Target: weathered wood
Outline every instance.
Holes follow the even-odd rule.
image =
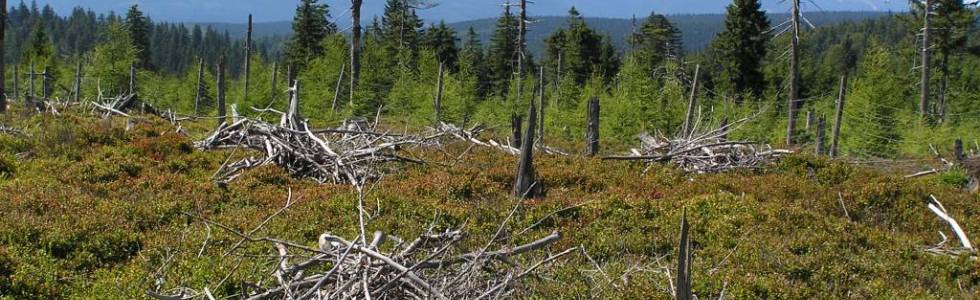
[[[729,125],[729,119],[730,118],[726,117],[722,119],[722,120],[719,127],[722,130],[722,134],[718,137],[720,141],[724,142],[728,140],[728,132],[727,128]]]
[[[248,99],[250,79],[250,63],[252,43],[253,22],[253,18],[252,14],[249,14],[248,19],[245,43],[245,53],[243,65],[243,93],[242,98],[241,105],[248,105]]]
[[[691,288],[691,268],[692,258],[690,246],[689,225],[686,216],[686,207],[682,213],[681,227],[677,258],[677,272],[675,288],[675,299],[680,300],[693,300],[693,295]]]
[[[45,67],[40,75],[41,79],[41,97],[42,101],[47,101],[49,97],[49,92],[50,90],[49,85],[50,81],[48,77],[49,75],[47,66],[45,66]]]
[[[522,120],[520,116],[515,113],[512,113],[511,118],[511,126],[512,130],[511,145],[516,148],[520,148],[522,141],[522,132],[521,134],[522,126]]]
[[[932,11],[932,0],[925,0],[924,2],[921,55],[921,72],[920,93],[919,112],[922,118],[926,118],[928,114],[929,99],[930,95],[931,65],[931,32],[930,15]]]
[[[800,74],[799,76],[800,60],[799,38],[800,34],[800,0],[793,0],[793,4],[791,18],[792,27],[791,46],[791,54],[789,76],[790,85],[787,103],[788,118],[786,138],[786,145],[793,145],[795,140],[797,117],[797,111],[800,106],[800,97],[799,88]]]
[[[290,95],[288,108],[284,120],[286,120],[285,124],[280,125],[289,128],[299,130],[305,130],[300,114],[300,87],[299,80],[294,80],[290,89],[289,95]]]
[[[351,10],[352,21],[351,36],[350,61],[351,65],[350,84],[350,96],[349,103],[352,107],[354,102],[355,93],[359,85],[360,72],[361,66],[361,24],[360,24],[362,0],[351,0],[352,5]]]
[[[217,76],[217,87],[216,85],[217,95],[216,99],[217,105],[218,120],[219,124],[226,123],[225,87],[225,59],[223,56],[218,60],[216,72]]]
[[[825,154],[826,123],[826,118],[822,114],[817,120],[816,124],[815,151],[815,155],[821,155]]]
[[[964,152],[964,148],[963,144],[962,139],[958,138],[954,140],[954,151],[953,158],[955,162],[955,163],[960,164],[964,161],[965,161],[966,157]]]
[[[197,80],[195,100],[194,107],[194,116],[196,117],[200,115],[200,105],[206,91],[204,85],[204,69],[205,67],[204,60],[203,58],[199,60],[199,66]]]
[[[593,97],[589,100],[587,114],[586,152],[587,156],[596,156],[600,150],[599,122],[600,110],[600,105],[598,97]]]
[[[697,98],[698,84],[700,69],[699,63],[696,67],[693,79],[685,120],[683,124],[682,131],[685,136],[690,135],[692,130],[694,113],[695,108],[697,104]]]
[[[278,80],[278,64],[274,61],[272,67],[271,82],[271,86],[270,103],[275,101],[276,98],[278,94],[277,82]]]
[[[18,64],[14,64],[13,74],[13,96],[9,98],[15,100],[20,99],[21,96],[19,88],[19,75],[20,77],[19,69],[17,65]]]
[[[336,111],[337,109],[337,105],[339,100],[341,88],[344,76],[344,74],[346,70],[346,64],[341,64],[341,69],[339,74],[338,75],[338,79],[335,86],[335,92],[333,100],[331,105],[331,109],[332,111]]]
[[[813,125],[815,125],[816,118],[815,111],[811,108],[806,111],[805,127],[803,128],[808,131],[809,131],[813,129]]]
[[[545,132],[545,106],[546,108],[545,95],[546,89],[544,77],[545,77],[545,69],[543,65],[539,68],[538,99],[539,114],[538,129],[538,139],[544,142]]]
[[[444,61],[439,63],[437,83],[436,94],[434,101],[435,117],[435,122],[437,123],[442,121],[442,104],[443,90],[444,68]]]
[[[7,107],[7,95],[5,87],[6,80],[5,73],[6,70],[5,59],[5,33],[7,18],[7,0],[0,0],[0,7],[5,8],[0,13],[0,113],[5,112]],[[16,67],[13,75],[16,83],[17,73],[16,75]],[[16,87],[15,92],[16,94]]]
[[[536,121],[537,123],[535,103],[531,102],[528,112],[528,125],[521,146],[521,150],[519,163],[513,191],[513,196],[524,199],[537,197],[542,188],[536,178],[536,174],[533,163],[533,152],[535,140]]]
[[[517,100],[519,104],[523,98],[523,78],[525,74],[526,46],[527,16],[527,0],[520,0],[520,9],[518,29],[517,66]]]
[[[72,96],[72,102],[77,103],[79,102],[81,90],[82,72],[82,60],[79,55],[76,66]]]
[[[137,89],[136,72],[136,66],[135,64],[131,64],[129,72],[129,80],[128,93],[131,94],[136,94]]]
[[[36,95],[35,84],[35,66],[33,62],[31,62],[29,70],[28,91],[28,95],[25,101],[25,113],[31,114],[35,112],[35,99]]]
[[[832,141],[829,152],[829,156],[833,158],[837,157],[839,153],[838,151],[842,121],[847,85],[847,75],[846,73],[841,77],[840,82],[839,95],[837,101],[835,111],[835,121],[832,135]]]

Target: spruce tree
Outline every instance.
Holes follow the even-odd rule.
[[[444,63],[447,68],[451,70],[455,70],[457,65],[459,54],[459,49],[457,45],[459,39],[456,34],[455,30],[448,26],[443,21],[438,26],[432,25],[426,30],[423,39],[423,47],[435,52],[437,58],[440,62]]]
[[[139,10],[138,5],[133,5],[128,9],[125,21],[126,27],[128,31],[132,45],[137,49],[137,67],[145,69],[151,69],[151,49],[150,36],[152,31],[150,20]]]
[[[287,62],[297,70],[302,70],[307,64],[310,61],[324,53],[324,48],[322,44],[323,39],[329,35],[337,32],[336,25],[329,21],[329,9],[327,4],[318,3],[318,0],[302,0],[297,7],[292,26],[293,30],[293,35],[286,45],[285,53],[286,53]]]
[[[768,33],[770,24],[765,12],[761,10],[761,4],[759,0],[736,0],[728,6],[724,29],[718,36],[712,45],[716,62],[722,69],[720,76],[720,85],[733,95],[737,103],[741,103],[741,95],[748,93],[759,96],[765,88],[765,80],[761,69],[762,61],[766,54],[766,48],[770,37]]]
[[[473,81],[471,85],[471,93],[477,98],[481,98],[485,97],[487,92],[489,75],[488,76],[483,46],[479,36],[471,26],[468,31],[459,56],[459,71],[462,77],[471,79]]]
[[[516,68],[517,50],[516,43],[518,36],[518,20],[510,11],[509,7],[505,7],[503,15],[497,20],[497,24],[488,49],[488,62],[492,84],[490,89],[505,94]]]
[[[651,13],[635,32],[630,36],[629,41],[633,48],[633,56],[641,68],[645,69],[648,74],[653,74],[656,70],[660,69],[667,60],[675,60],[680,59],[683,54],[683,47],[680,30],[671,23],[665,16],[655,13]]]
[[[608,66],[602,66],[602,43],[603,37],[588,26],[576,8],[572,7],[569,11],[566,27],[556,31],[546,38],[546,54],[545,63],[548,69],[557,72],[558,68],[562,70],[562,76],[574,79],[574,83],[583,84],[592,76],[594,72],[606,69],[611,72],[614,68],[612,64],[619,64],[614,62],[614,51],[605,54]]]
[[[417,57],[417,52],[419,44],[419,32],[423,24],[420,18],[416,15],[415,10],[410,4],[408,0],[388,0],[386,4],[381,26],[385,47],[391,58],[396,58],[396,63],[404,67],[414,68]]]

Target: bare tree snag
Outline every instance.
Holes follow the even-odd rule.
[[[226,122],[225,91],[225,71],[224,73],[225,65],[225,59],[223,56],[218,59],[216,74],[217,74],[217,84],[216,88],[217,92],[217,107],[219,125]]]
[[[48,67],[46,66],[40,75],[41,77],[41,97],[42,101],[47,101],[49,97],[49,93],[50,89],[49,85],[50,81],[48,78],[49,74],[48,71]]]
[[[129,74],[129,88],[128,93],[131,94],[136,94],[137,89],[136,74],[136,66],[135,64],[131,64]]]
[[[544,81],[545,71],[543,64],[539,70],[539,91],[538,106],[540,111],[539,116],[538,137],[543,143],[545,135],[545,105],[546,107],[545,98],[545,79]]]
[[[204,96],[205,91],[204,84],[204,60],[203,58],[199,60],[199,67],[197,80],[196,93],[194,107],[194,116],[196,117],[200,115],[200,108],[201,102]]]
[[[693,300],[693,294],[691,288],[691,261],[692,257],[690,248],[689,225],[686,216],[686,207],[682,213],[681,228],[677,259],[677,272],[675,290],[675,299],[680,300]]]
[[[18,66],[14,63],[13,76],[13,96],[9,98],[16,100],[20,98],[21,96],[19,88],[19,75],[20,75]],[[0,33],[1,36],[3,34],[1,33]]]
[[[434,100],[435,118],[435,122],[438,124],[442,119],[442,103],[443,89],[444,67],[444,62],[440,62],[438,70],[437,87],[436,92],[436,96]]]
[[[337,108],[337,104],[339,100],[341,88],[344,76],[344,74],[346,70],[346,64],[341,64],[341,69],[339,74],[338,75],[338,79],[336,83],[334,97],[331,106],[331,110],[336,112]]]
[[[517,66],[517,101],[522,100],[523,92],[523,78],[525,73],[526,45],[527,17],[526,0],[520,0],[520,16],[518,29]]]
[[[954,153],[953,158],[957,164],[961,164],[965,161],[966,157],[964,153],[964,148],[963,144],[962,139],[958,138],[954,140]]]
[[[812,130],[814,123],[816,120],[816,116],[814,110],[811,108],[806,111],[805,127],[803,128],[808,131]]]
[[[361,52],[361,24],[360,24],[362,0],[351,0],[352,5],[351,10],[352,22],[350,60],[351,64],[350,85],[350,97],[349,102],[352,107],[354,104],[354,97],[359,83],[361,64],[360,66]]]
[[[511,139],[511,143],[513,147],[517,148],[521,148],[522,142],[522,132],[521,134],[522,126],[522,120],[520,116],[515,113],[512,113],[511,118],[512,135]]]
[[[5,43],[4,38],[7,19],[7,0],[0,0],[0,5],[3,9],[0,12],[0,113],[5,112],[7,107],[7,96],[5,88],[5,72],[6,70],[4,61],[5,53]],[[15,83],[16,81],[16,67],[14,73]]]
[[[533,102],[529,105],[528,116],[528,125],[520,147],[521,151],[517,174],[514,186],[513,195],[519,198],[526,199],[538,196],[541,189],[542,188],[536,178],[536,174],[533,164],[533,152],[535,140],[535,134],[537,118],[536,117],[536,108]]]
[[[73,90],[72,95],[72,102],[77,103],[79,102],[82,76],[82,60],[80,55],[79,57],[76,66],[74,82]]]
[[[729,119],[730,118],[727,117],[723,118],[719,127],[723,132],[723,134],[719,136],[719,140],[722,142],[726,142],[728,139],[728,133]]]
[[[253,18],[252,14],[249,14],[248,19],[247,29],[245,43],[245,51],[243,71],[243,92],[241,105],[248,105],[248,97],[250,78],[250,63],[252,43],[253,22]]]
[[[800,34],[800,0],[793,0],[793,4],[791,20],[793,33],[790,38],[791,42],[791,54],[789,76],[790,85],[788,101],[787,100],[788,120],[787,126],[786,145],[792,145],[795,143],[795,139],[797,116],[797,111],[800,106],[798,102],[800,97],[799,88],[800,74],[799,76],[800,60],[799,38]]]
[[[683,135],[688,136],[691,132],[693,124],[693,116],[695,108],[697,105],[697,96],[698,84],[700,69],[699,63],[696,67],[694,75],[689,99],[688,108],[686,114],[685,120],[682,128],[683,132]]]
[[[923,21],[922,36],[923,38],[921,52],[921,80],[920,84],[921,88],[921,92],[919,106],[919,111],[922,118],[926,118],[928,111],[930,91],[931,63],[930,53],[931,55],[931,34],[930,19],[932,0],[925,0],[924,6]]]
[[[270,103],[274,102],[278,93],[277,83],[278,79],[278,64],[275,62],[273,62],[271,78],[271,86]]]
[[[36,95],[35,86],[35,67],[33,62],[31,62],[29,71],[28,90],[28,95],[25,102],[25,113],[31,114],[31,113],[35,112],[35,105],[34,103]]]
[[[841,127],[847,87],[847,74],[845,73],[841,78],[840,83],[839,94],[836,105],[835,112],[835,121],[832,135],[832,141],[829,152],[829,156],[833,158],[837,157],[839,154],[838,150],[840,137]]]
[[[816,140],[815,151],[815,155],[821,155],[825,154],[826,125],[826,120],[825,116],[821,115],[817,120],[816,127],[816,131],[817,129],[815,140]]]
[[[589,100],[587,112],[587,128],[586,143],[587,147],[586,152],[587,156],[593,156],[597,155],[600,149],[599,123],[600,107],[599,99],[597,97],[593,97]]]
[[[300,85],[298,80],[294,80],[290,89],[290,97],[286,115],[283,119],[284,123],[280,125],[284,127],[296,130],[306,130],[305,125],[300,116]]]

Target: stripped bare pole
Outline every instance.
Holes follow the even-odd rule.
[[[442,103],[443,91],[444,67],[445,63],[440,61],[438,71],[436,94],[434,101],[435,117],[435,122],[438,123],[442,121]]]
[[[523,78],[525,73],[526,47],[526,36],[528,19],[527,18],[527,0],[519,0],[520,14],[518,30],[517,53],[517,100],[520,101],[523,95]]]
[[[242,100],[240,105],[248,105],[248,98],[250,79],[250,65],[252,45],[253,19],[252,14],[249,14],[248,19],[245,43],[245,53],[243,65],[243,91]],[[239,102],[238,104],[236,100],[236,106],[238,106]]]
[[[675,292],[675,300],[694,300],[691,285],[691,269],[692,257],[690,245],[689,225],[686,216],[686,207],[682,214],[681,226],[678,251],[677,260],[677,274]]]
[[[35,103],[36,92],[35,87],[35,66],[33,62],[31,62],[29,70],[28,90],[28,94],[25,100],[25,113],[31,114],[35,112],[36,108]]]
[[[696,67],[693,80],[689,99],[688,108],[686,114],[685,120],[682,129],[682,134],[686,136],[690,135],[693,124],[692,125],[694,114],[695,108],[697,105],[697,94],[699,81],[700,69],[699,63]]]
[[[928,114],[928,110],[930,93],[931,61],[931,37],[930,16],[932,12],[932,0],[924,0],[923,17],[922,39],[921,58],[921,72],[919,112],[922,118],[926,118]]]
[[[361,26],[360,22],[361,14],[361,8],[363,0],[351,0],[351,14],[352,20],[351,37],[350,60],[351,65],[350,78],[350,96],[349,103],[353,107],[355,94],[359,83],[361,65],[360,67],[361,51]]]
[[[597,155],[600,149],[599,135],[600,105],[598,97],[593,97],[589,100],[587,112],[587,130],[586,143],[587,147],[586,152],[587,156],[593,156]]]
[[[204,84],[204,70],[205,66],[203,57],[199,61],[199,65],[197,81],[194,108],[194,116],[196,117],[200,115],[200,110],[201,102],[203,99],[205,91]]]
[[[225,123],[227,121],[226,117],[225,96],[225,59],[223,55],[218,60],[216,72],[217,76],[217,84],[216,88],[217,92],[216,103],[217,101],[217,106],[218,120],[219,124]]]
[[[821,115],[816,122],[815,147],[815,155],[824,155],[825,153],[826,127],[826,119],[824,115]]]
[[[838,150],[843,116],[843,112],[845,103],[847,86],[847,74],[845,73],[841,78],[840,82],[839,95],[836,104],[835,112],[836,116],[832,135],[832,141],[829,152],[829,156],[833,158],[837,157],[839,154]]]
[[[19,88],[19,78],[20,76],[19,69],[17,65],[18,64],[14,64],[13,75],[13,96],[8,98],[13,99],[15,100],[20,99],[21,96]]]
[[[545,95],[546,89],[544,77],[545,75],[545,69],[543,65],[541,65],[539,70],[538,97],[539,116],[538,137],[539,140],[544,141],[545,133],[545,106],[546,108]]]
[[[522,119],[517,113],[511,113],[511,125],[512,133],[510,141],[511,146],[517,148],[521,148],[522,140]]]
[[[786,145],[793,145],[795,142],[795,138],[797,118],[797,111],[802,103],[799,103],[800,95],[799,87],[800,81],[800,51],[799,47],[800,39],[800,0],[792,0],[793,2],[791,19],[793,35],[790,37],[791,43],[791,54],[789,76],[790,86],[787,104],[788,118],[786,140]]]
[[[74,82],[73,90],[72,95],[72,103],[78,103],[80,98],[82,79],[82,60],[80,55],[79,57],[76,66]]]
[[[50,84],[48,68],[46,65],[41,74],[40,73],[41,81],[41,97],[42,103],[47,101],[50,96],[49,94],[50,90]]]
[[[279,70],[278,69],[278,64],[274,61],[272,67],[271,81],[270,86],[271,84],[270,97],[270,103],[275,102],[276,98],[278,94],[278,86],[277,88],[278,74]]]
[[[335,91],[333,100],[331,106],[331,111],[336,111],[340,95],[342,85],[346,68],[346,64],[341,64],[341,69],[338,75],[338,78],[335,87]]]

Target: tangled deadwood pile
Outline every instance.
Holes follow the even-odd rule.
[[[479,146],[496,149],[515,156],[520,154],[520,148],[498,142],[492,139],[482,140],[478,136],[486,129],[480,124],[475,125],[469,129],[464,129],[450,123],[440,122],[437,126],[433,128],[437,133]],[[553,155],[568,156],[569,154],[563,150],[535,143],[535,149],[549,155]]]
[[[262,153],[262,157],[251,157],[223,165],[216,174],[216,179],[220,182],[226,183],[236,178],[243,170],[258,166],[272,164],[282,167],[295,177],[309,178],[321,183],[331,182],[357,184],[379,178],[382,173],[380,169],[388,162],[404,162],[421,163],[421,161],[401,155],[400,152],[410,147],[423,145],[439,136],[418,137],[366,131],[358,127],[344,127],[336,129],[311,130],[306,121],[298,118],[295,113],[284,113],[269,109],[263,111],[281,114],[280,124],[272,124],[261,120],[239,117],[231,123],[222,123],[209,137],[195,143],[196,147],[204,150],[227,149],[251,149]]]
[[[682,133],[670,138],[659,132],[654,135],[640,134],[641,146],[631,150],[629,155],[603,157],[608,160],[633,160],[654,163],[665,163],[672,164],[688,172],[697,173],[719,172],[736,169],[747,168],[758,168],[774,161],[782,156],[793,153],[789,150],[773,149],[767,145],[762,145],[749,141],[731,141],[727,139],[728,134],[735,128],[749,119],[745,118],[733,123],[709,130],[698,132],[696,124],[689,134]]]

